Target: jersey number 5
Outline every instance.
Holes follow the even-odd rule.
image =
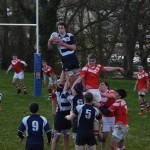
[[[38,131],[39,127],[38,121],[32,121],[32,130],[34,131]]]
[[[90,109],[86,109],[85,119],[86,117],[86,119],[90,119],[91,117],[91,110]]]

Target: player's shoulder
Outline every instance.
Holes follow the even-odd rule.
[[[80,105],[76,106],[77,111],[79,112],[85,105],[83,104],[84,105]]]
[[[102,68],[103,70],[104,66],[100,64],[97,64],[97,68],[98,66],[101,70]]]
[[[126,101],[122,99],[118,99],[118,101],[117,99],[115,103],[119,105],[125,105],[126,103]]]
[[[148,76],[148,74],[145,70],[144,72],[145,76]]]
[[[117,93],[113,90],[109,90],[108,93],[110,94],[114,94]]]
[[[47,65],[47,69],[51,69],[53,68],[49,65]]]
[[[87,63],[82,69],[83,71],[87,71],[89,69],[89,65]]]
[[[46,117],[40,115],[40,118],[42,118],[42,120],[47,121]]]
[[[22,61],[22,60],[18,58],[17,61],[20,61],[18,62]]]
[[[26,116],[22,119],[22,122],[25,122],[23,123],[27,122],[27,121],[30,117],[30,115]]]
[[[68,33],[66,34],[70,37],[74,35],[72,33]]]
[[[100,114],[99,113],[99,112],[98,108],[97,108],[93,106],[94,110],[95,108],[96,113]]]

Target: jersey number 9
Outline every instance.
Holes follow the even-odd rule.
[[[38,121],[32,121],[32,130],[34,131],[38,131],[39,127],[39,125]]]

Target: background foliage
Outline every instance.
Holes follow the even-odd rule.
[[[47,46],[47,42],[51,33],[56,30],[56,26],[57,22],[62,21],[66,22],[68,26],[68,30],[74,34],[77,45],[77,54],[82,67],[85,64],[87,55],[92,52],[96,52],[98,64],[107,65],[121,65],[126,69],[125,77],[131,80],[133,71],[133,62],[134,56],[138,56],[140,59],[140,64],[141,62],[148,71],[148,66],[147,59],[150,53],[150,1],[146,0],[97,0],[39,0],[39,12],[40,46],[40,51],[42,54],[44,59],[46,59],[51,66],[53,66],[58,73],[60,72],[60,59],[56,48],[52,51],[48,50]],[[29,64],[28,71],[33,71],[33,55],[36,51],[35,46],[35,27],[24,27],[0,26],[0,47],[1,65],[2,69],[6,69],[10,63],[11,55],[14,51]],[[35,0],[1,0],[0,11],[0,22],[5,23],[35,23]]]

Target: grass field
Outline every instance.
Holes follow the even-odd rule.
[[[39,113],[47,118],[51,126],[53,122],[53,118],[51,112],[51,105],[50,101],[47,100],[47,86],[43,86],[42,89],[42,96],[40,97],[34,97],[33,94],[33,73],[26,73],[25,76],[25,81],[28,91],[28,95],[22,95],[24,94],[17,95],[15,90],[12,84],[11,83],[13,74],[11,71],[8,76],[6,76],[5,71],[0,71],[0,91],[3,95],[3,99],[1,104],[3,111],[0,115],[0,150],[23,150],[25,145],[25,141],[21,143],[19,138],[17,137],[17,133],[18,127],[23,117],[29,114],[28,107],[31,102],[37,102],[40,106],[40,111]],[[148,112],[143,115],[138,115],[139,108],[138,101],[137,93],[134,93],[133,90],[134,85],[134,81],[122,80],[111,80],[105,79],[110,85],[111,89],[124,88],[127,92],[128,95],[126,99],[128,107],[129,115],[129,131],[126,138],[126,149],[129,150],[150,150],[150,113],[148,113]],[[62,142],[61,139],[58,145],[58,150],[63,149],[62,146]],[[71,137],[70,144],[71,150],[73,150],[73,143]],[[45,150],[50,150],[50,146],[49,148],[45,143]],[[108,140],[107,149],[109,150],[109,142]],[[100,150],[100,146],[98,144],[97,149]],[[147,97],[148,99],[150,95],[148,93]],[[46,140],[46,136],[45,134],[45,138]]]

